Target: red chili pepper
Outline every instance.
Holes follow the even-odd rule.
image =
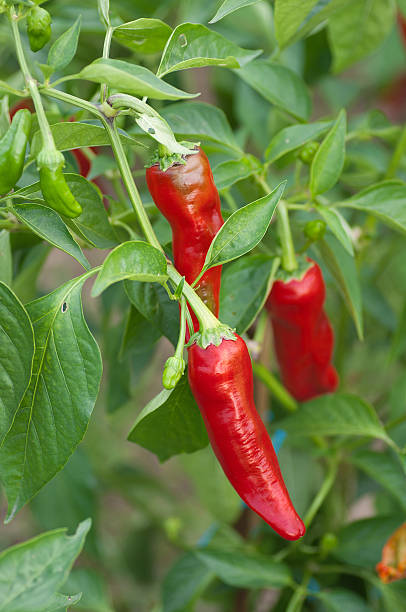
[[[335,391],[338,384],[338,375],[331,361],[334,342],[334,334],[330,323],[323,309],[325,297],[325,286],[320,267],[310,260],[311,264],[301,279],[293,279],[286,282],[279,280],[274,283],[266,304],[271,315],[274,337],[275,349],[280,368],[282,380],[288,391],[299,401],[305,401],[322,394]]]
[[[212,447],[229,481],[246,504],[265,520],[275,531],[288,540],[296,540],[305,534],[305,526],[293,507],[281,473],[277,458],[266,428],[256,410],[253,395],[253,380],[251,360],[245,343],[241,337],[235,334],[236,340],[223,339],[218,346],[211,344],[205,349],[193,343],[189,348],[188,375],[191,388],[203,417]]]
[[[197,153],[186,156],[186,164],[174,164],[165,171],[161,170],[157,163],[147,169],[146,174],[147,185],[155,204],[169,222],[172,229],[174,262],[177,269],[185,278],[188,283],[192,283],[201,271],[211,241],[223,223],[220,207],[220,200],[207,157],[200,147]],[[196,292],[217,317],[219,309],[219,298],[221,274],[221,265],[206,272],[200,280]],[[197,331],[198,327],[197,319],[192,311],[193,323]]]
[[[404,45],[406,48],[406,20],[402,13],[400,12],[398,12],[398,22],[400,29]]]
[[[21,100],[13,105],[9,112],[10,118],[11,120],[17,111],[22,109],[26,109],[30,110],[30,112],[34,113],[35,111],[34,105],[32,99],[30,98],[26,98]]]

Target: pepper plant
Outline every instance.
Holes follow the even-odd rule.
[[[337,611],[403,612],[406,598],[405,514],[406,510],[406,305],[406,183],[405,0],[226,0],[146,2],[142,0],[47,2],[28,0],[0,0],[0,479],[2,483],[0,545],[0,612],[47,612],[78,609],[90,612],[186,612]]]

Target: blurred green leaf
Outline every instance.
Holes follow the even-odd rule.
[[[333,124],[331,121],[321,121],[313,123],[289,126],[279,131],[272,139],[265,153],[266,159],[268,163],[272,163],[284,155],[302,146],[306,143],[312,140],[316,140],[320,136],[326,132]]]
[[[314,594],[324,605],[326,611],[337,612],[342,612],[343,610],[346,612],[370,612],[371,609],[365,600],[358,594],[349,590],[341,588],[334,588],[334,589],[317,592]]]
[[[314,204],[314,208],[319,212],[321,216],[327,224],[331,231],[340,242],[345,249],[353,258],[354,252],[352,240],[350,232],[351,228],[343,217],[334,207],[330,207],[320,204]]]
[[[88,568],[80,568],[72,570],[66,582],[61,589],[63,593],[76,592],[81,592],[82,596],[76,608],[79,610],[86,610],[86,612],[115,612],[110,604],[109,597],[102,576],[92,569]]]
[[[180,557],[171,568],[165,578],[162,585],[162,592],[163,612],[183,612],[197,599],[214,577],[213,572],[200,560],[192,552],[188,552]]]
[[[0,281],[5,283],[7,285],[11,285],[12,279],[12,254],[10,244],[10,233],[6,230],[0,230]]]
[[[81,22],[81,16],[80,14],[75,23],[60,36],[52,45],[49,51],[48,58],[48,64],[56,70],[60,70],[66,67],[71,61],[76,53],[80,30]]]
[[[7,549],[0,556],[0,571],[2,578],[0,585],[0,610],[6,612],[50,612],[57,609],[53,605],[67,601],[55,593],[66,580],[73,563],[82,550],[86,535],[90,528],[92,522],[88,519],[79,525],[75,534],[71,536],[66,536],[66,529],[61,529],[45,533],[32,539]]]
[[[219,191],[231,187],[233,184],[250,176],[262,169],[260,162],[253,156],[247,155],[238,160],[229,160],[221,163],[214,168],[213,173],[216,186]]]
[[[398,461],[393,454],[386,452],[376,452],[365,449],[354,453],[351,457],[351,462],[386,489],[394,496],[404,510],[406,510],[406,475]]]
[[[260,0],[223,0],[220,5],[214,16],[209,22],[210,24],[218,22],[226,16],[239,9],[256,3]]]
[[[121,25],[114,28],[113,36],[117,41],[136,52],[149,54],[150,53],[156,53],[163,50],[168,39],[172,32],[172,28],[168,25],[159,19],[145,18],[140,18]]]
[[[294,72],[288,68],[279,64],[273,63],[263,60],[255,60],[244,67],[235,71],[235,73],[271,103],[290,114],[297,119],[304,121],[308,120],[311,113],[311,99],[306,86],[302,79]]]

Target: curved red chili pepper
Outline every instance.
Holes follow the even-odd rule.
[[[254,403],[252,365],[246,344],[240,336],[236,335],[236,340],[223,339],[219,346],[211,345],[204,349],[193,343],[188,349],[188,375],[191,388],[204,420],[212,447],[229,481],[246,504],[265,520],[269,525],[283,537],[289,540],[296,540],[305,534],[305,526],[293,507],[281,473],[276,454],[266,428],[256,410]]]
[[[188,283],[192,283],[201,271],[211,241],[223,223],[220,207],[220,199],[213,177],[208,159],[200,147],[197,153],[186,156],[186,164],[175,164],[163,172],[157,163],[146,170],[147,185],[155,204],[169,222],[172,229],[174,262],[177,269],[185,278]],[[219,298],[221,274],[221,265],[206,272],[200,280],[196,292],[217,317],[219,309]],[[198,323],[193,312],[195,332],[198,328]]]
[[[318,395],[334,391],[338,384],[338,374],[331,363],[334,341],[334,334],[330,323],[323,309],[325,297],[325,286],[320,267],[313,261],[311,266],[301,279],[293,279],[287,282],[279,280],[274,283],[265,307],[270,311],[274,337],[275,349],[280,368],[282,381],[290,393],[299,401],[306,401]]]
[[[18,110],[25,109],[31,110],[29,111],[33,113],[35,112],[35,110],[34,105],[32,99],[30,98],[24,98],[13,105],[9,112],[10,118],[11,120]]]

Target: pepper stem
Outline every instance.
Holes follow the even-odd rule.
[[[289,272],[296,270],[298,266],[293,243],[287,208],[285,202],[281,200],[278,206],[278,226],[279,234],[282,246],[282,265],[283,269]]]

